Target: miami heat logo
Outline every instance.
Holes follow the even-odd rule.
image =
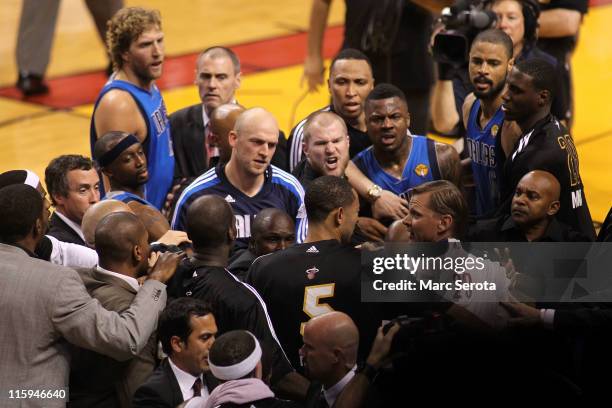
[[[499,130],[499,126],[496,124],[491,127],[491,134],[494,138],[496,136]]]
[[[311,268],[306,270],[306,274],[308,279],[310,280],[314,279],[316,275],[319,271],[319,269],[314,266]]]
[[[423,177],[427,176],[428,172],[429,174],[429,169],[426,165],[421,163],[416,166],[414,170],[417,175]]]

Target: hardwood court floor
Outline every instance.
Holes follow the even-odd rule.
[[[167,57],[160,86],[170,113],[198,101],[197,91],[193,83],[193,68],[196,54],[210,45],[228,45],[237,52],[243,64],[243,80],[237,98],[245,106],[264,106],[275,114],[282,129],[287,133],[300,118],[327,103],[329,96],[325,88],[300,100],[305,91],[299,85],[306,42],[305,30],[308,22],[310,1],[193,0],[148,0],[134,1],[127,0],[126,5],[138,5],[159,9],[162,15]],[[89,154],[88,139],[92,103],[105,80],[102,71],[106,64],[104,49],[95,31],[93,23],[82,0],[62,0],[57,25],[51,62],[47,73],[51,86],[51,93],[43,97],[23,99],[13,86],[17,75],[14,57],[16,36],[22,0],[3,0],[0,4],[0,35],[5,40],[0,43],[0,171],[27,167],[43,177],[45,167],[54,156],[67,153]],[[573,59],[575,85],[576,121],[573,132],[580,157],[580,167],[593,220],[601,221],[612,203],[612,186],[609,162],[612,158],[612,106],[609,95],[612,91],[612,31],[609,27],[612,16],[611,0],[596,0],[584,20],[579,45]],[[342,37],[343,1],[337,0],[333,2],[325,45],[325,56],[330,58],[338,48]]]

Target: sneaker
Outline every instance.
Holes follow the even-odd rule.
[[[31,96],[36,95],[47,94],[49,90],[48,86],[43,81],[43,76],[33,74],[21,75],[20,73],[16,86],[19,90],[20,89],[24,96]]]

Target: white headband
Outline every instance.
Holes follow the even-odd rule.
[[[215,377],[221,380],[235,380],[243,377],[254,370],[261,358],[262,352],[260,345],[256,337],[249,333],[253,338],[255,342],[255,347],[252,353],[242,361],[230,366],[217,366],[212,363],[209,356],[209,366],[211,371]]]
[[[27,174],[24,184],[28,185],[36,189],[39,185],[40,181],[39,177],[33,172],[29,170],[25,170]]]

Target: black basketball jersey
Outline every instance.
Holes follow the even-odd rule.
[[[205,301],[211,305],[220,335],[231,330],[248,330],[256,336],[261,344],[263,353],[262,362],[265,378],[271,372],[271,383],[274,384],[294,369],[290,365],[271,324],[265,304],[254,289],[248,285],[240,281],[225,268],[214,266],[207,266],[196,260],[191,259],[183,262],[177,273],[180,279],[184,279],[181,283],[182,291],[181,296],[193,297]]]
[[[260,257],[252,265],[246,280],[260,293],[265,302],[276,333],[289,359],[295,367],[299,366],[299,350],[302,346],[302,336],[304,324],[311,318],[334,310],[346,313],[354,320],[360,331],[360,357],[368,352],[380,321],[375,304],[361,304],[361,258],[360,251],[350,246],[342,244],[335,240],[327,240],[296,245],[284,250]]]

